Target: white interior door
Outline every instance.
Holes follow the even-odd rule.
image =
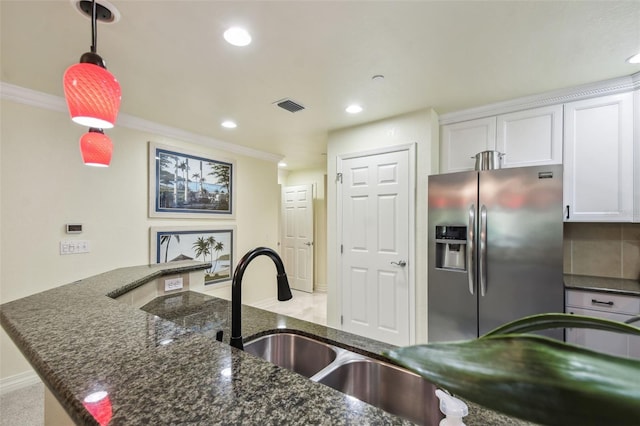
[[[397,345],[408,345],[410,338],[410,326],[409,267],[409,231],[410,227],[409,198],[409,150],[363,156],[343,160],[338,170],[342,175],[341,199],[342,229],[341,279],[342,293],[342,324],[345,331]]]
[[[283,240],[282,256],[291,288],[307,292],[313,292],[313,261],[314,257],[313,242],[313,185],[306,185],[288,186],[282,188]]]

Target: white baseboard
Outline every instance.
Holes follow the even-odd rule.
[[[314,287],[314,292],[319,292],[326,293],[328,288],[327,284],[325,283],[316,283]]]
[[[41,382],[40,377],[34,372],[36,371],[31,370],[11,376],[6,378],[0,379],[0,395],[18,390],[22,388],[30,386]]]

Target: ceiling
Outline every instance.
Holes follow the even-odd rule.
[[[291,169],[324,167],[328,131],[429,107],[439,114],[640,72],[640,65],[626,64],[625,59],[640,51],[640,1],[186,1],[110,0],[122,15],[118,23],[98,25],[97,51],[123,86],[121,112],[216,139],[283,156]],[[91,45],[90,20],[80,14],[72,0],[0,0],[1,30],[1,81],[63,97],[62,75]],[[250,30],[254,42],[243,49],[229,45],[222,38],[223,31],[236,24]],[[307,108],[293,114],[272,104],[289,97]],[[358,115],[345,114],[346,105],[357,102],[365,109]],[[225,119],[237,121],[237,129],[224,129],[219,124]],[[371,80],[377,74],[385,75],[382,81]]]

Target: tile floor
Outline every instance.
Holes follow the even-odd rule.
[[[44,426],[44,386],[42,382],[0,395],[0,426]],[[285,302],[276,301],[256,304],[262,309],[320,324],[326,325],[326,309],[327,297],[326,293],[315,293],[311,294],[293,290],[293,299]]]
[[[262,309],[319,324],[323,325],[327,325],[326,305],[327,307],[327,294],[318,292],[314,293],[308,293],[296,290],[292,290],[293,297],[290,301],[281,302],[274,300],[275,301],[257,303],[253,305]]]

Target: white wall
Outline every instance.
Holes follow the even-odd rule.
[[[327,279],[328,285],[327,318],[329,325],[338,328],[340,315],[337,261],[340,243],[338,238],[337,221],[336,186],[335,180],[337,160],[339,156],[392,146],[415,143],[417,148],[416,176],[416,227],[415,231],[416,279],[415,307],[416,313],[416,342],[426,342],[427,294],[427,175],[438,172],[439,144],[439,130],[437,113],[431,109],[427,109],[329,133],[327,157]]]
[[[325,193],[326,169],[313,169],[308,170],[293,171],[280,174],[280,181],[283,186],[291,186],[307,184],[314,184],[314,190],[313,206],[314,212],[314,291],[327,292],[326,255],[327,252],[326,239],[327,230],[326,225],[326,198]]]
[[[107,131],[114,144],[113,160],[109,169],[83,166],[79,151],[79,138],[86,129],[72,123],[67,113],[26,105],[3,99],[0,153],[0,302],[4,303],[119,267],[149,263],[149,227],[154,226],[190,226],[236,224],[237,230],[235,260],[252,248],[261,245],[276,247],[278,236],[279,187],[277,183],[277,165],[275,161],[241,155],[120,126]],[[232,159],[236,164],[236,216],[235,220],[207,219],[148,219],[148,141],[179,147],[215,158]],[[268,258],[257,258],[244,276],[243,302],[253,302],[274,297],[276,293],[275,269]],[[31,369],[2,329],[0,336],[0,380],[26,372]],[[59,256],[59,241],[68,237],[90,241],[91,253]],[[77,222],[84,224],[84,232],[76,237],[64,234],[64,223]]]

